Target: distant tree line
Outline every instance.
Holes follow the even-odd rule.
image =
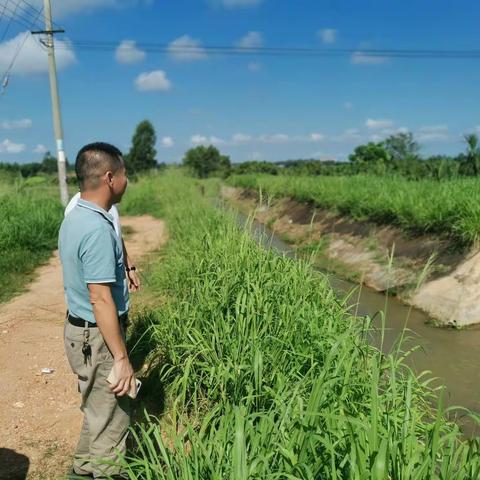
[[[357,146],[346,162],[324,161],[313,159],[300,159],[277,162],[253,161],[231,164],[229,158],[224,156],[213,146],[206,147],[202,146],[191,149],[187,152],[183,160],[184,166],[188,167],[197,176],[201,178],[214,175],[225,177],[232,174],[265,173],[276,175],[353,175],[364,173],[379,175],[397,175],[414,180],[424,178],[429,178],[438,180],[455,178],[461,176],[480,176],[480,142],[477,135],[471,134],[465,136],[466,150],[456,156],[436,155],[425,158],[420,155],[420,146],[411,132],[392,135],[380,142],[370,142],[366,144]]]
[[[453,178],[460,176],[480,176],[480,142],[477,135],[469,134],[464,137],[466,146],[465,151],[455,156],[436,155],[425,158],[420,155],[420,146],[411,132],[394,134],[380,142],[370,142],[356,147],[347,162],[325,161],[314,159],[287,160],[279,162],[253,161],[232,164],[229,157],[223,154],[214,145],[206,146],[202,145],[189,149],[183,157],[182,163],[195,177],[204,178],[211,176],[226,177],[233,174],[264,173],[275,175],[355,175],[361,173],[380,175],[397,175],[412,179],[430,178],[439,180]],[[128,174],[132,176],[153,169],[163,168],[167,165],[157,162],[155,146],[157,138],[153,125],[147,119],[138,124],[133,135],[131,148],[124,156]],[[48,151],[40,162],[22,164],[14,163],[0,163],[0,170],[27,177],[57,173],[57,160]],[[73,172],[73,167],[67,162],[67,171]]]
[[[132,145],[130,149],[124,156],[126,166],[128,174],[134,176],[139,173],[152,169],[165,167],[165,163],[157,163],[156,156],[157,153],[155,149],[156,135],[153,125],[147,119],[138,124],[132,138]],[[53,156],[50,152],[46,152],[41,162],[21,163],[10,163],[0,162],[0,174],[3,172],[13,175],[20,175],[25,178],[41,175],[57,174],[57,158]],[[67,159],[67,169],[68,177],[74,181],[74,165],[69,164]]]
[[[478,176],[480,172],[480,147],[477,135],[471,134],[465,136],[466,150],[456,156],[436,155],[423,158],[420,154],[420,146],[414,139],[412,133],[401,133],[391,136],[381,142],[376,143],[372,142],[356,147],[354,151],[349,157],[349,163],[353,174],[365,172],[379,175],[396,174],[411,179],[430,178],[439,180],[461,176]]]
[[[57,159],[50,152],[46,152],[41,162],[22,163],[24,164],[16,163],[0,163],[0,172],[4,171],[5,172],[16,175],[20,175],[25,178],[36,176],[43,174],[55,174],[57,171]],[[72,169],[67,160],[67,171]]]

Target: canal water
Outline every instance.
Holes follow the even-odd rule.
[[[367,287],[349,282],[324,272],[340,299],[348,298],[347,303],[353,313],[359,316],[367,315],[375,319],[374,324],[378,327],[382,327],[382,316],[385,325],[383,351],[389,351],[403,334],[408,339],[402,348],[403,352],[419,346],[408,358],[407,362],[417,373],[429,371],[435,379],[434,386],[446,385],[445,403],[449,406],[459,406],[480,413],[480,328],[460,330],[434,327],[425,313],[407,305],[393,297],[388,297]],[[250,220],[242,213],[236,211],[238,224],[244,228],[248,225],[255,240],[265,247],[274,249],[292,258],[296,258],[294,250],[286,243],[277,237],[264,225]],[[480,431],[467,417],[458,420],[467,436],[480,435]]]

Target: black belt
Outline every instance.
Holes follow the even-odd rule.
[[[97,324],[86,321],[84,319],[77,317],[76,317],[69,314],[67,318],[70,324],[77,327],[85,328],[86,323],[88,328],[97,328]],[[128,321],[128,313],[125,313],[120,316],[119,317],[119,322],[124,326],[126,326]]]

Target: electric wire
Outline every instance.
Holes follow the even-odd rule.
[[[35,18],[33,23],[39,30],[44,28],[44,26],[42,22],[37,23],[39,18],[43,13],[43,7],[37,8],[27,1],[26,0],[22,0],[22,4],[25,4],[26,6],[21,5],[20,7],[24,12],[30,16],[30,18]],[[52,20],[52,25],[56,30],[61,28],[57,23]]]
[[[41,30],[45,27],[42,22],[38,20],[43,11],[43,6],[41,10],[37,9],[24,0],[19,0],[15,6],[11,5],[10,0],[6,0],[3,4],[0,4],[0,8],[3,8],[2,12],[7,14],[5,15],[9,20],[9,24],[3,35],[2,41],[5,38],[8,28],[13,21],[24,28],[31,30]],[[54,28],[60,29],[60,26],[54,22],[51,23]]]
[[[10,16],[7,26],[3,34],[1,39],[0,40],[0,44],[4,40],[12,22],[14,16],[19,5],[21,0],[18,0],[16,5],[12,16]]]
[[[14,21],[21,26],[28,29],[31,25],[19,15],[18,15],[14,9],[10,8],[9,9],[8,1],[4,6],[4,11],[8,12],[6,16],[9,20],[9,25]],[[8,30],[8,29],[3,33],[5,37]]]
[[[27,40],[31,34],[31,26],[36,22],[43,12],[43,9],[38,11],[36,16],[34,20],[31,24],[29,29],[25,33],[24,31],[24,36],[22,40],[18,42],[17,48],[11,61],[3,75],[2,79],[2,86],[1,84],[2,89],[0,93],[2,95],[4,95],[8,86],[9,82],[9,77],[15,63],[19,55]]]
[[[207,54],[213,56],[251,56],[304,57],[332,58],[349,56],[358,63],[372,61],[382,61],[389,58],[412,59],[480,59],[480,49],[467,50],[463,49],[454,50],[436,49],[407,49],[333,48],[326,49],[309,47],[283,47],[279,46],[267,47],[241,47],[222,45],[192,46],[177,46],[166,43],[137,43],[135,47],[150,53],[177,55]],[[38,24],[38,19],[43,10],[38,9],[26,0],[17,0],[14,7],[10,4],[11,0],[5,0],[0,5],[3,9],[2,14],[8,11],[9,22],[0,42],[4,39],[13,20],[29,30]],[[120,41],[104,41],[79,39],[72,40],[67,44],[60,44],[55,48],[62,49],[75,48],[79,50],[95,52],[114,51],[119,47]]]
[[[4,7],[3,8],[1,15],[0,13],[0,22],[5,12],[6,8],[6,4],[3,5],[0,5]]]
[[[203,53],[211,55],[226,55],[230,56],[241,55],[269,56],[320,57],[333,57],[354,56],[360,61],[366,58],[384,58],[461,59],[480,59],[480,50],[452,50],[420,49],[360,49],[356,48],[332,49],[323,49],[307,47],[239,47],[220,45],[198,46],[176,46],[160,43],[137,43],[135,47],[150,53],[173,54],[188,54]],[[70,45],[64,45],[59,48],[67,48],[74,47],[79,50],[92,51],[115,51],[118,47],[120,42],[107,41],[71,40]]]

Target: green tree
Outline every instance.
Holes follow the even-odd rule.
[[[247,161],[242,163],[237,164],[233,164],[231,170],[230,174],[237,174],[260,173],[265,173],[275,175],[279,174],[279,167],[273,163],[264,161]]]
[[[384,145],[391,158],[394,163],[401,162],[408,158],[419,158],[420,145],[415,140],[411,132],[404,132],[396,134],[390,136],[384,141]]]
[[[150,121],[144,120],[138,124],[132,139],[132,146],[129,152],[125,157],[125,162],[128,172],[134,174],[157,167],[155,144],[156,144],[156,134],[153,126]]]
[[[384,174],[388,169],[391,159],[391,158],[383,143],[368,142],[370,143],[356,147],[353,153],[348,157],[353,166],[355,172],[369,172],[377,174]]]
[[[44,155],[43,159],[41,163],[41,172],[49,174],[52,174],[57,172],[57,159],[53,156],[51,154],[48,150]]]
[[[383,143],[390,157],[391,161],[391,167],[403,175],[412,178],[418,178],[422,169],[420,164],[419,166],[420,156],[420,146],[415,140],[411,132],[403,132],[389,136]]]
[[[459,173],[460,163],[456,158],[448,156],[442,155],[435,155],[429,157],[423,162],[425,169],[424,177],[429,177],[438,180],[450,179],[458,177]]]
[[[465,169],[465,173],[468,174],[477,176],[480,172],[480,148],[479,139],[476,134],[472,133],[473,134],[467,134],[464,138],[467,145],[467,150],[464,159]]]
[[[182,161],[183,165],[191,170],[194,174],[200,178],[206,178],[213,174],[224,176],[226,176],[230,169],[230,161],[229,157],[221,154],[217,148],[211,145],[207,147],[202,145],[187,151]]]

